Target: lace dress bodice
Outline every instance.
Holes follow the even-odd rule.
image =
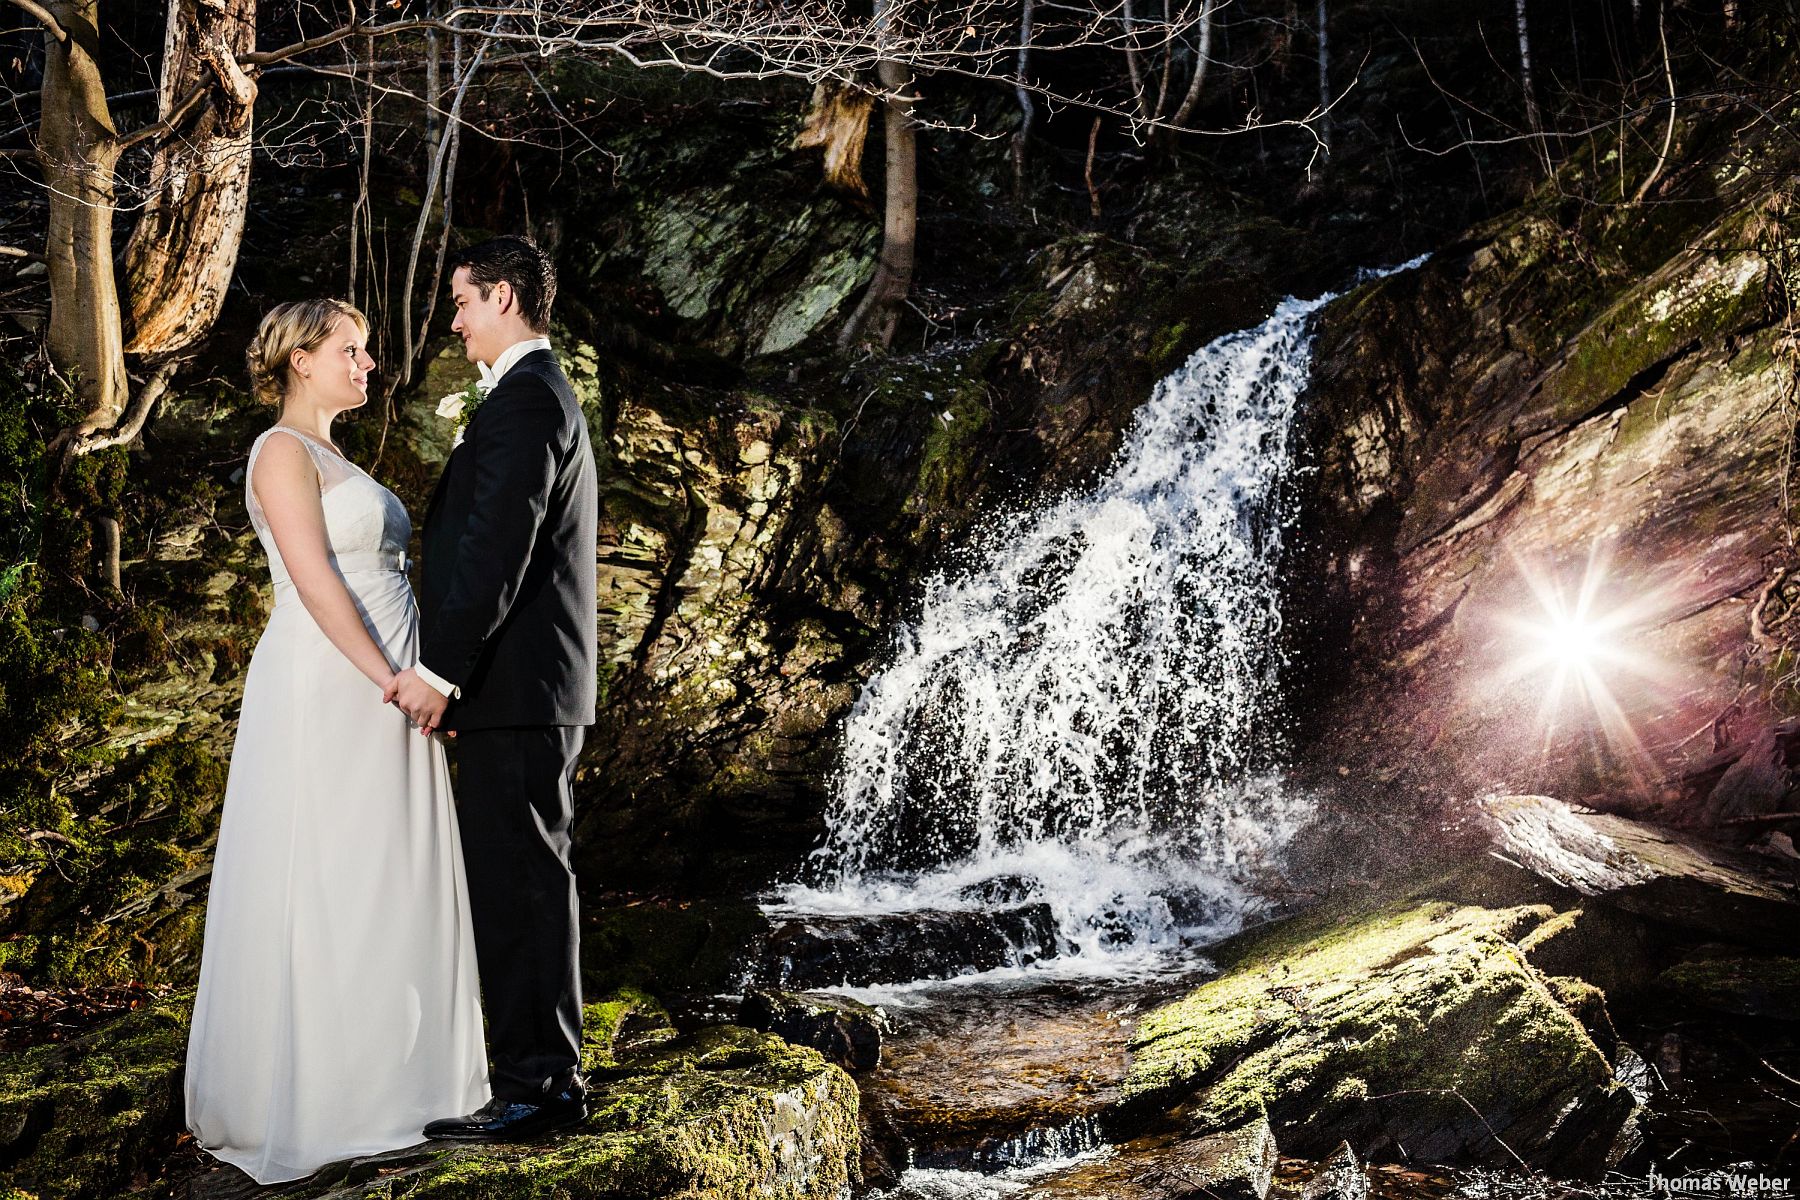
[[[318,474],[328,542],[338,569],[343,575],[369,571],[405,571],[405,553],[412,531],[410,519],[399,497],[329,446],[286,426],[271,426],[252,445],[245,476],[246,502],[252,524],[267,554],[272,577],[277,584],[286,583],[289,577],[253,485],[257,456],[270,436],[290,436],[305,445]]]

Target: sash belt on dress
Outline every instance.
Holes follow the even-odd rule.
[[[402,551],[379,550],[341,553],[332,556],[332,562],[341,575],[364,573],[405,573],[408,566],[407,555]],[[285,584],[291,581],[286,570],[271,564],[271,577],[276,584]]]

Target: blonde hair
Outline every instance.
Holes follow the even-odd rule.
[[[340,318],[349,317],[366,337],[369,331],[369,322],[360,310],[348,302],[331,297],[280,304],[264,316],[245,353],[255,399],[261,403],[277,407],[283,402],[291,381],[291,355],[297,350],[316,351],[328,337]]]

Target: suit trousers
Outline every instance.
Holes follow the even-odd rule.
[[[585,732],[579,725],[465,730],[456,736],[456,801],[491,1060],[493,1095],[511,1101],[538,1102],[569,1087],[579,1077],[582,1007],[579,959],[579,905],[571,861],[572,777]]]

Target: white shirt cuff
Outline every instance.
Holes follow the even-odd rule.
[[[415,674],[443,696],[453,699],[460,699],[461,693],[460,688],[450,683],[431,671],[421,662],[414,665]]]

